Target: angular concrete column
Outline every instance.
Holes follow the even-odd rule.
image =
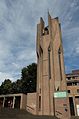
[[[15,95],[13,98],[13,104],[12,108],[14,108],[15,102]]]
[[[5,102],[5,98],[4,96],[3,103],[3,109],[4,107]]]

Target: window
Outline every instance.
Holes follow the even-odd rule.
[[[49,34],[48,25],[46,28],[45,26],[44,33],[45,35]]]
[[[39,96],[39,112],[41,109],[41,96]]]
[[[49,79],[51,79],[51,67],[50,56],[50,50],[51,50],[49,45],[48,52],[48,59],[49,71]]]
[[[67,82],[67,86],[74,86],[79,85],[79,83],[77,82]]]
[[[59,62],[60,74],[60,75],[62,81],[62,74],[61,63],[61,50],[59,46],[58,55]]]
[[[77,85],[77,82],[73,82],[73,86]]]
[[[77,93],[79,93],[79,89],[77,89]]]
[[[41,87],[40,89],[40,94],[41,92]]]
[[[68,93],[70,93],[70,90],[68,90]]]
[[[69,81],[70,79],[71,81],[71,77],[67,77]]]
[[[79,85],[78,81],[77,84],[78,85]]]
[[[67,83],[67,86],[72,86],[72,83]]]

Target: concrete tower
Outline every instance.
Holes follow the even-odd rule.
[[[36,45],[37,59],[37,114],[40,115],[54,115],[55,113],[55,107],[54,92],[58,91],[62,91],[66,90],[65,74],[64,69],[63,51],[62,43],[61,32],[61,27],[58,18],[51,18],[50,14],[48,12],[48,25],[49,26],[45,27],[45,24],[42,18],[40,18],[40,22],[41,23],[37,24],[37,41]]]

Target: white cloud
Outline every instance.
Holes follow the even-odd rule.
[[[20,51],[20,55],[19,53],[17,59],[20,60],[26,60],[26,61],[30,59],[32,60],[35,56],[36,53],[34,53],[36,52],[31,49],[27,49],[29,50],[26,49],[22,51]]]
[[[36,36],[36,25],[39,21],[40,17],[43,17],[47,25],[47,16],[48,8],[50,12],[52,17],[54,17],[58,16],[62,25],[63,39],[65,51],[65,56],[68,57],[75,51],[78,55],[78,49],[79,33],[78,22],[77,22],[73,19],[76,15],[76,13],[79,13],[78,10],[78,6],[77,4],[78,0],[58,0],[42,0],[42,3],[41,1],[33,0],[0,0],[0,72],[5,72],[0,74],[0,79],[2,79],[2,75],[4,79],[6,75],[8,79],[9,76],[12,80],[14,76],[16,78],[20,77],[19,71],[20,72],[22,67],[27,65],[35,61],[36,62],[35,46]],[[72,45],[73,43],[73,47],[69,47]],[[73,42],[72,44],[72,40],[73,38]],[[18,74],[19,74],[19,76],[17,76]],[[75,40],[76,38],[76,42]]]
[[[14,79],[10,74],[2,72],[0,72],[0,85],[5,79],[9,79],[13,81]]]
[[[14,62],[11,64],[17,69],[21,68],[20,67],[19,64],[18,64]]]

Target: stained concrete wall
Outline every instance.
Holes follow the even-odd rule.
[[[34,114],[36,114],[36,93],[28,93],[27,95],[27,99],[26,110],[31,113]]]
[[[23,94],[21,94],[21,100],[20,105],[20,109],[26,109],[27,99],[27,95]]]
[[[55,116],[61,119],[69,119],[70,117],[69,103],[67,103],[68,101],[68,97],[66,98],[56,98],[54,99],[55,103],[54,101],[55,105]]]

